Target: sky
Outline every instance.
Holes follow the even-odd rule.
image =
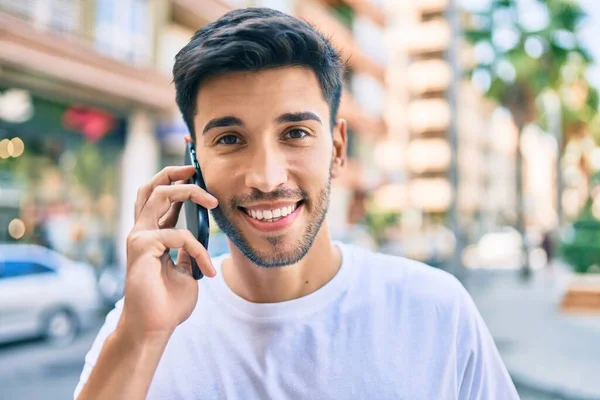
[[[588,49],[593,55],[596,61],[596,65],[589,71],[589,77],[593,85],[600,89],[600,41],[598,37],[600,33],[600,1],[596,0],[579,0],[579,2],[588,13],[589,19],[585,26],[582,30],[581,35],[582,40]]]

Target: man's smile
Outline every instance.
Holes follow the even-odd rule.
[[[303,200],[296,203],[275,203],[271,205],[267,204],[252,206],[247,208],[243,207],[237,207],[242,211],[244,216],[251,226],[258,230],[266,232],[272,232],[281,230],[290,227],[303,208]]]

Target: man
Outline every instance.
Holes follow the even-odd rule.
[[[257,8],[233,11],[198,31],[176,58],[174,74],[178,105],[193,136],[208,192],[183,182],[194,173],[191,167],[167,167],[139,190],[135,210],[135,224],[128,238],[126,294],[107,318],[87,358],[75,395],[80,399],[443,399],[514,399],[519,398],[485,326],[467,292],[452,275],[406,259],[374,253],[349,245],[332,243],[325,220],[330,198],[330,181],[339,175],[346,161],[347,122],[336,117],[342,86],[342,61],[326,39],[306,23],[273,10]],[[187,230],[174,229],[181,202],[189,199],[209,209],[230,242],[230,254],[213,260]],[[206,278],[196,281],[190,276],[190,256],[197,260]],[[169,258],[169,248],[180,248],[177,266]]]

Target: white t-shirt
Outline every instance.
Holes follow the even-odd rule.
[[[220,266],[224,256],[214,259],[218,274],[215,279],[201,279],[198,303],[190,318],[179,326],[170,339],[149,388],[148,399],[260,399],[413,400],[473,399],[510,400],[519,398],[488,331],[472,300],[462,285],[452,275],[417,262],[373,252],[351,245],[338,244],[342,253],[342,265],[335,277],[320,289],[302,298],[279,303],[259,304],[248,302],[231,291],[223,279]],[[122,299],[109,314],[85,360],[85,365],[75,392],[76,397],[88,378],[106,338],[115,328],[123,306]]]

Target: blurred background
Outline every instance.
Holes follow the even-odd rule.
[[[171,72],[174,56],[197,29],[236,7],[269,6],[306,19],[325,33],[348,61],[340,113],[349,123],[349,163],[345,176],[334,183],[328,219],[335,239],[423,261],[456,275],[471,293],[491,332],[523,399],[600,399],[600,185],[600,121],[598,99],[600,84],[600,2],[591,0],[48,0],[0,0],[0,399],[60,399],[72,397],[86,353],[107,312],[122,295],[125,258],[125,238],[133,224],[133,206],[137,189],[165,165],[182,165],[186,128],[175,106]],[[224,236],[214,229],[209,250],[215,256],[228,250]]]

